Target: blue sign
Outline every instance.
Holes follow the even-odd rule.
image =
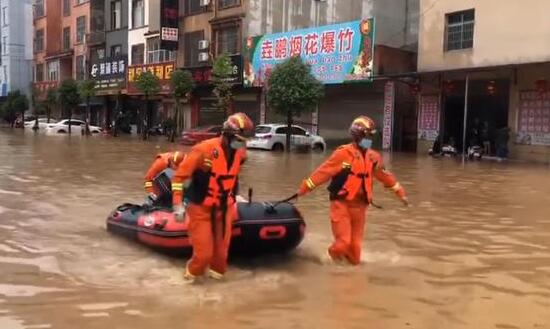
[[[352,81],[372,81],[374,42],[374,19],[361,20],[331,25],[247,38],[244,48],[244,85],[249,87],[262,86],[269,77],[271,70],[278,64],[294,56],[300,56],[307,64],[311,65],[313,75],[324,84],[337,84]]]

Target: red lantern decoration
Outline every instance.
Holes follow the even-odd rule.
[[[540,79],[536,81],[535,80],[535,85],[536,91],[540,94],[541,94],[545,93],[548,89],[548,81],[545,79]]]
[[[496,82],[492,80],[493,81],[489,81],[489,83],[487,85],[487,91],[489,95],[494,95],[496,92],[497,87],[496,86]]]
[[[412,96],[415,97],[418,95],[421,90],[421,88],[419,84],[417,83],[413,83],[415,84],[409,85],[409,91]]]
[[[444,93],[449,94],[453,93],[455,89],[455,85],[453,81],[449,80],[445,80],[444,82],[443,80],[443,89]]]

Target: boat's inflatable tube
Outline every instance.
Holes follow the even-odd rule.
[[[238,218],[234,221],[232,229],[232,239],[230,252],[240,254],[271,252],[289,252],[298,246],[303,238],[305,230],[305,223],[302,216],[295,206],[289,203],[278,204],[274,207],[271,203],[251,202],[237,202]],[[107,229],[111,232],[140,242],[148,246],[166,251],[189,253],[192,250],[187,229],[188,225],[187,219],[181,223],[176,222],[173,214],[169,209],[159,208],[152,208],[131,204],[123,204],[110,213],[107,219]]]

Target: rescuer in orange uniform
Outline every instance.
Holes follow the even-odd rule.
[[[226,271],[228,251],[231,235],[231,224],[236,215],[235,201],[238,185],[238,177],[241,165],[246,160],[246,136],[253,133],[253,123],[244,113],[237,113],[228,117],[224,123],[221,136],[204,141],[194,146],[176,172],[172,180],[173,202],[174,213],[177,220],[182,220],[185,214],[190,222],[188,227],[193,251],[192,257],[186,266],[184,277],[188,282],[192,282],[197,277],[203,275],[208,267],[208,276],[215,279],[222,279]],[[188,204],[187,206],[182,205],[183,193]]]
[[[161,196],[162,192],[166,192],[160,187],[155,185],[155,179],[160,173],[169,168],[175,170],[176,170],[185,157],[185,153],[177,151],[175,152],[170,152],[158,154],[146,173],[144,180],[145,180],[144,186],[145,190],[148,194],[145,201],[145,204],[151,205]]]
[[[330,214],[334,241],[328,250],[329,257],[335,261],[347,260],[351,264],[356,265],[360,263],[362,243],[363,238],[367,207],[372,201],[373,188],[372,190],[373,177],[384,183],[384,187],[391,188],[407,206],[408,202],[404,188],[399,184],[393,174],[386,170],[379,153],[371,149],[372,137],[376,133],[374,122],[366,116],[360,116],[353,121],[349,131],[354,142],[341,146],[301,184],[297,196],[302,196],[331,179],[328,189],[330,196]]]

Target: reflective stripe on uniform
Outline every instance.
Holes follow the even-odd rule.
[[[205,159],[204,161],[204,165],[209,166],[207,167],[212,167],[212,161],[209,159]]]
[[[390,188],[394,191],[399,191],[397,190],[401,189],[401,186],[399,182],[398,182],[393,186]]]
[[[183,191],[183,183],[172,183],[172,185],[171,186],[173,191]]]
[[[313,182],[311,178],[308,178],[305,182],[307,186],[310,190],[313,190],[316,186]]]
[[[146,181],[144,185],[146,187],[144,188],[153,187],[153,183],[151,181],[147,181],[147,183]]]
[[[342,162],[342,167],[345,168],[351,168],[351,164],[347,162]]]
[[[176,163],[177,158],[179,154],[179,153],[177,150],[174,154],[173,158],[173,162]]]

